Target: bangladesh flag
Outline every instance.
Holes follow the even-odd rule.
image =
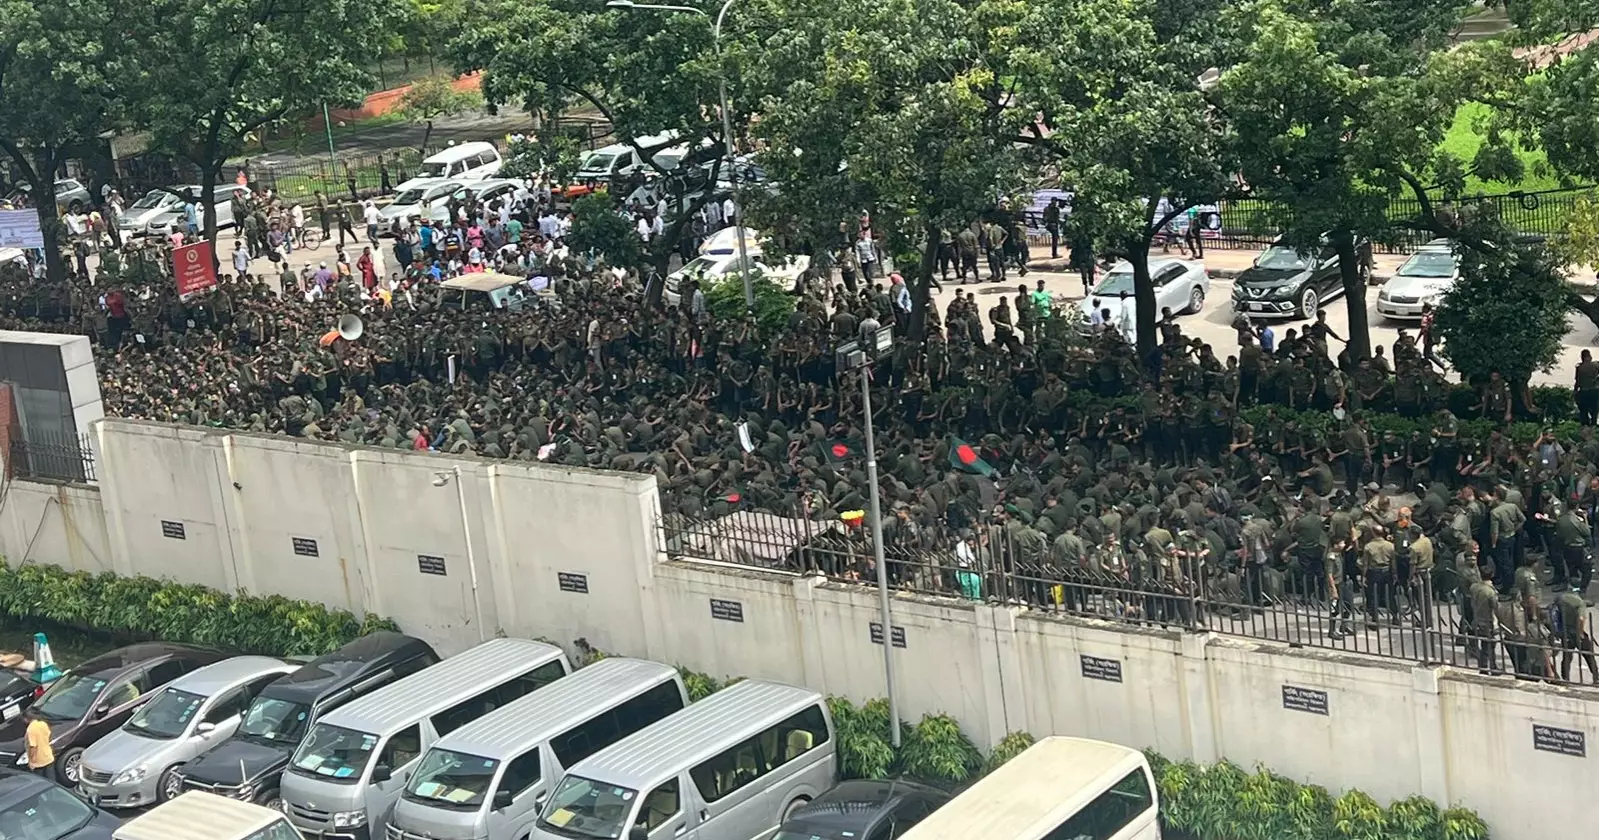
[[[859,451],[853,442],[845,440],[833,440],[823,443],[824,453],[829,463],[836,465],[847,463],[859,455]]]
[[[958,438],[952,438],[950,450],[950,462],[952,467],[970,473],[990,477],[994,475],[995,469],[981,457],[972,445]]]

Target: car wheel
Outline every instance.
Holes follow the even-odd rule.
[[[1205,300],[1205,292],[1203,288],[1196,286],[1192,291],[1190,295],[1187,309],[1187,313],[1192,314],[1196,314],[1202,311]]]
[[[277,789],[271,789],[257,794],[255,801],[257,804],[275,811],[283,812],[281,792]]]
[[[67,787],[74,787],[81,781],[81,765],[83,748],[71,748],[61,752],[57,758],[57,767],[62,780],[62,784]]]
[[[157,803],[164,803],[177,797],[182,791],[182,781],[179,775],[179,765],[174,765],[163,772],[159,780],[157,792]]]
[[[789,803],[783,813],[781,822],[787,822],[793,815],[798,810],[810,801],[808,797],[799,797]]]
[[[1307,288],[1301,294],[1299,301],[1299,317],[1306,319],[1314,318],[1319,306],[1319,298],[1315,290]]]

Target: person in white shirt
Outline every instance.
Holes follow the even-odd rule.
[[[368,239],[374,251],[377,251],[379,226],[381,219],[380,214],[374,202],[369,200],[364,203],[363,212],[363,217],[367,230]]]
[[[652,229],[647,218],[642,214],[638,214],[634,225],[635,230],[641,241],[647,244],[651,240]]]
[[[721,213],[723,221],[727,226],[735,223],[737,219],[736,206],[730,195],[721,202]]]
[[[290,207],[290,235],[297,247],[304,247],[305,241],[305,213],[300,204],[296,203]]]

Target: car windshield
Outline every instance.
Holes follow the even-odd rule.
[[[595,153],[591,155],[583,161],[580,167],[582,170],[590,172],[599,171],[609,171],[616,157],[616,155]]]
[[[676,168],[684,157],[682,153],[672,152],[674,153],[662,153],[658,154],[653,157],[653,162],[659,169],[669,171]]]
[[[622,836],[638,791],[570,775],[564,778],[546,806],[539,819],[540,826],[563,836],[599,840],[614,840]]]
[[[94,811],[81,800],[64,788],[52,785],[32,796],[11,804],[0,811],[0,836],[9,840],[57,840],[72,834],[87,825],[94,818]]]
[[[428,752],[405,792],[406,798],[463,810],[474,810],[482,804],[488,795],[500,762],[496,760],[448,750],[433,749]]]
[[[87,714],[107,684],[106,680],[91,676],[69,673],[54,681],[45,693],[32,708],[33,713],[48,720],[79,720]]]
[[[132,209],[149,209],[159,207],[170,194],[159,191],[151,191],[142,197],[132,205]]]
[[[443,177],[449,174],[450,163],[438,162],[431,163],[423,162],[421,172],[421,177],[426,177],[430,178]]]
[[[1265,269],[1288,270],[1299,270],[1310,266],[1309,258],[1290,247],[1278,245],[1274,245],[1262,253],[1255,261],[1254,266]]]
[[[124,727],[125,731],[160,739],[174,739],[185,733],[191,721],[199,711],[206,698],[200,695],[167,687],[162,690],[155,698],[140,708]]]
[[[1457,267],[1457,259],[1453,252],[1420,252],[1410,257],[1397,271],[1398,275],[1428,278],[1447,278],[1454,275]]]
[[[291,769],[302,774],[328,778],[337,781],[356,782],[362,774],[378,741],[378,736],[340,727],[317,723],[297,750],[292,760]]]
[[[409,205],[421,203],[426,192],[422,189],[412,188],[399,193],[394,199],[393,204],[398,205]]]
[[[1097,296],[1118,295],[1122,292],[1126,292],[1130,294],[1134,293],[1134,276],[1131,270],[1116,269],[1109,272],[1099,285],[1094,288],[1093,294]]]
[[[270,697],[260,696],[255,699],[247,710],[239,730],[240,735],[287,744],[297,744],[305,732],[309,716],[309,707],[304,704]]]

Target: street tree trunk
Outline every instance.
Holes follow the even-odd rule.
[[[1371,357],[1371,344],[1366,302],[1366,275],[1363,256],[1356,246],[1353,232],[1341,231],[1332,235],[1332,243],[1339,259],[1340,275],[1344,292],[1349,325],[1347,342],[1351,358],[1356,361]]]
[[[1157,347],[1156,330],[1158,313],[1154,286],[1148,263],[1149,251],[1149,239],[1129,240],[1126,257],[1133,270],[1136,312],[1137,351],[1140,362],[1146,362]]]
[[[925,242],[918,270],[915,278],[915,285],[911,290],[912,306],[908,328],[908,338],[912,341],[922,341],[926,333],[926,318],[928,309],[931,304],[930,293],[933,274],[937,269],[938,254],[941,243],[941,230],[937,225],[928,224],[925,234]]]
[[[204,238],[212,243],[214,262],[217,252],[215,245],[218,233],[216,209],[214,205],[215,190],[220,178],[220,164],[214,165],[209,164],[202,169],[201,178],[201,187],[202,195],[198,197],[202,204],[202,228]],[[236,224],[241,220],[236,220]]]
[[[61,227],[54,198],[53,178],[45,180],[43,184],[31,182],[33,194],[43,198],[36,201],[35,207],[42,235],[47,277],[53,283],[63,282],[67,274],[67,264],[62,251],[61,234]]]

